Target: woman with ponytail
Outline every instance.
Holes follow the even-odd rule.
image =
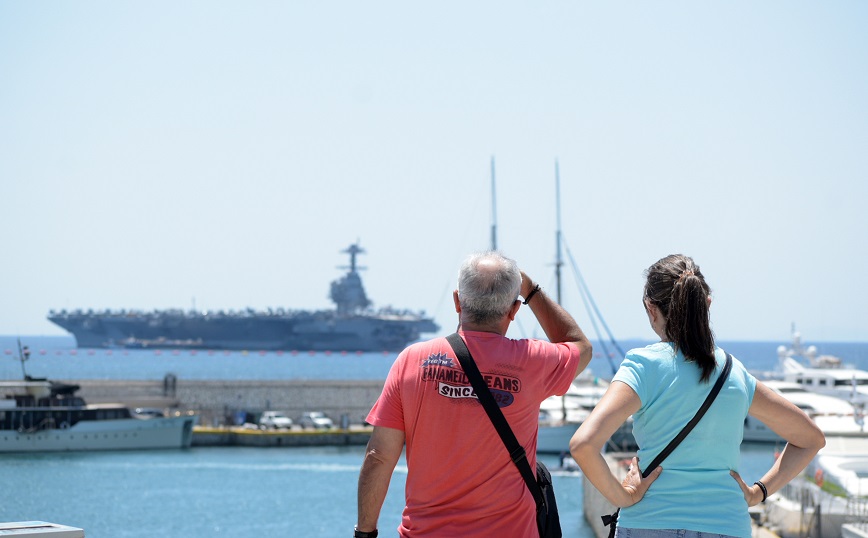
[[[711,291],[700,269],[689,256],[671,254],[652,265],[646,272],[643,302],[651,327],[661,340],[657,343],[629,351],[604,396],[571,439],[570,450],[585,475],[607,500],[619,508],[615,538],[712,537],[751,537],[751,526],[747,508],[760,503],[799,474],[826,443],[822,432],[804,412],[753,377],[735,357],[731,369],[713,403],[692,430],[662,462],[643,479],[642,472],[695,415],[723,370],[727,353],[715,345],[710,319]],[[788,443],[769,471],[749,486],[737,473],[744,421],[748,414],[759,419]],[[606,442],[632,414],[633,430],[639,449],[622,483],[613,475],[601,453]]]

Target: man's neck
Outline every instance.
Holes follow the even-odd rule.
[[[499,324],[495,325],[487,324],[477,324],[465,322],[461,322],[459,325],[458,330],[462,331],[483,332],[493,333],[498,335],[505,336],[508,324],[504,327]]]

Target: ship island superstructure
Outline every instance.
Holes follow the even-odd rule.
[[[357,256],[365,252],[356,242],[342,252],[349,255],[350,263],[347,273],[331,283],[330,298],[337,308],[331,310],[249,309],[238,311],[155,310],[150,312],[133,310],[95,310],[51,311],[47,319],[74,335],[78,347],[174,348],[242,350],[331,351],[366,352],[399,351],[425,333],[435,333],[440,327],[422,312],[387,308],[374,309],[364,290],[357,265]]]

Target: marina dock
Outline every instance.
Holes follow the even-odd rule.
[[[373,428],[369,426],[351,426],[347,428],[337,428],[326,430],[317,430],[296,428],[281,430],[266,430],[247,428],[240,426],[211,427],[205,426],[194,426],[192,446],[239,446],[272,447],[331,446],[358,445],[366,445],[371,435]]]

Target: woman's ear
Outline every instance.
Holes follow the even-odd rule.
[[[649,319],[652,324],[657,324],[662,317],[662,313],[659,307],[651,302],[648,298],[645,301],[646,306],[646,310],[648,314]]]
[[[659,309],[651,302],[649,298],[645,298],[644,301],[645,309],[652,321],[656,319],[659,314]]]

